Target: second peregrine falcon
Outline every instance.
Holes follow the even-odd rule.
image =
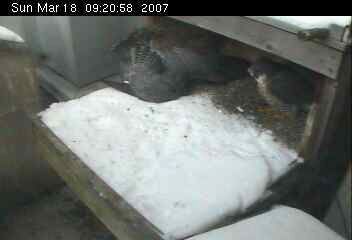
[[[274,62],[268,59],[258,59],[248,70],[249,74],[255,79],[257,83],[258,91],[269,105],[281,111],[291,112],[296,113],[300,111],[308,111],[314,99],[314,88],[311,83],[304,75],[288,66]]]

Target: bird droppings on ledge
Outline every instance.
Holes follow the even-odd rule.
[[[296,116],[292,116],[276,110],[270,107],[258,92],[256,83],[254,79],[248,77],[248,78],[232,81],[226,84],[219,85],[211,84],[199,86],[193,93],[194,94],[202,92],[208,92],[211,96],[212,101],[219,110],[229,114],[238,114],[256,123],[261,128],[271,131],[275,137],[277,141],[284,142],[289,147],[297,150],[304,132],[306,119],[308,114],[306,113],[302,113]]]

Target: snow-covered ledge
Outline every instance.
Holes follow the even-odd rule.
[[[269,185],[289,170],[291,165],[297,158],[297,153],[274,139],[270,132],[260,129],[251,122],[235,114],[228,114],[214,106],[208,94],[196,94],[160,104],[144,102],[134,97],[110,88],[106,88],[75,100],[54,104],[48,109],[40,114],[43,122],[93,171],[132,206],[170,239],[181,239],[207,230],[226,217],[243,211],[261,198]]]

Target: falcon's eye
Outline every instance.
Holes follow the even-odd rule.
[[[251,68],[249,68],[248,71],[249,75],[254,78],[258,77],[257,76],[256,71]]]
[[[250,76],[255,79],[258,79],[260,77],[260,73],[256,71],[252,70],[254,69],[249,69],[248,71]]]

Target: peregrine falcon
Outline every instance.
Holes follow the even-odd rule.
[[[251,77],[255,79],[257,83],[257,88],[260,95],[264,98],[266,102],[274,108],[280,111],[290,112],[295,114],[302,111],[307,112],[314,99],[314,88],[308,78],[303,74],[286,65],[276,63],[268,59],[260,59],[253,64],[248,70]]]
[[[250,65],[244,60],[231,57],[226,57],[220,54],[216,49],[218,38],[203,32],[204,30],[189,30],[179,27],[177,27],[171,30],[156,28],[143,28],[136,31],[129,36],[129,38],[123,41],[116,46],[115,51],[119,58],[120,70],[120,79],[129,84],[132,94],[143,100],[153,102],[161,102],[173,100],[188,94],[191,90],[195,83],[204,82],[224,82],[241,78],[248,74],[246,70]]]

